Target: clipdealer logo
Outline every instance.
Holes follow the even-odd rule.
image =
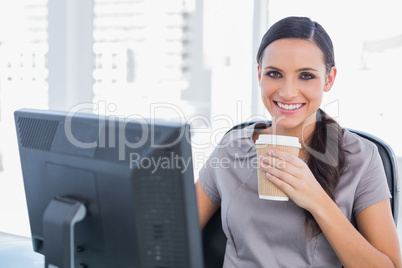
[[[139,169],[145,169],[150,170],[152,174],[153,174],[159,170],[180,170],[181,173],[185,173],[191,165],[192,158],[185,159],[181,156],[175,155],[172,151],[169,156],[155,157],[143,157],[138,153],[130,153],[130,168],[132,169],[136,168]]]
[[[177,144],[180,140],[185,139],[190,143],[190,137],[194,134],[200,134],[197,136],[203,136],[207,135],[208,139],[201,140],[191,137],[191,146],[194,151],[212,148],[223,148],[227,146],[243,146],[238,138],[237,144],[230,143],[231,139],[221,140],[230,128],[234,126],[236,122],[267,121],[265,116],[256,115],[243,120],[242,115],[242,104],[239,100],[236,105],[237,116],[236,120],[228,115],[216,115],[210,118],[206,116],[198,114],[186,114],[179,106],[169,103],[151,103],[149,112],[150,116],[146,118],[138,114],[133,114],[128,116],[114,115],[107,115],[114,113],[118,107],[113,103],[107,104],[105,100],[97,103],[82,103],[75,106],[70,109],[67,114],[64,126],[65,134],[70,143],[79,148],[110,147],[117,147],[119,160],[125,160],[128,155],[125,151],[129,148],[134,149],[139,148],[149,142],[151,147],[156,148],[167,148]],[[85,142],[80,141],[74,137],[71,126],[74,116],[83,111],[97,113],[99,120],[99,138],[97,141]],[[178,123],[191,125],[190,132],[183,129],[176,139],[168,144],[155,144],[154,125],[157,113],[163,118],[165,114],[175,114],[177,115],[173,121]],[[305,143],[303,136],[301,142],[309,153],[315,157],[320,159],[330,165],[337,166],[337,161],[329,161],[329,151],[319,152],[314,150]],[[142,135],[128,141],[125,131],[128,123],[138,123],[142,127],[141,131]],[[339,101],[333,101],[323,106],[324,111],[329,110],[332,117],[335,118],[339,116]],[[327,136],[327,144],[337,140],[333,136],[337,133],[331,130]],[[273,133],[276,133],[275,125],[285,117],[271,119],[272,123]],[[105,141],[106,121],[109,125],[109,139],[107,146]],[[146,161],[156,163],[162,163],[162,159],[156,159],[152,160],[143,160],[142,166],[146,165]],[[141,161],[135,154],[130,157],[132,161]],[[238,135],[234,130],[227,135]],[[309,124],[306,121],[303,127],[303,131]],[[329,126],[328,129],[332,130],[334,126]],[[249,141],[251,147],[253,142]],[[214,124],[220,127],[213,127]]]
[[[91,103],[84,103],[74,106],[68,112],[64,124],[64,128],[65,134],[70,143],[79,148],[87,149],[96,147],[103,148],[118,148],[118,159],[124,161],[126,157],[126,149],[128,148],[135,149],[143,146],[150,140],[150,144],[151,148],[168,148],[175,145],[184,138],[189,140],[190,137],[186,134],[185,128],[182,128],[180,133],[174,140],[164,144],[155,144],[155,124],[156,120],[154,116],[148,119],[136,114],[125,116],[119,116],[113,115],[107,116],[106,107],[106,102],[101,101],[99,104]],[[87,142],[80,141],[74,137],[72,129],[72,122],[77,113],[84,111],[84,110],[98,112],[98,128],[99,138],[97,141]],[[135,123],[141,127],[141,136],[136,137],[134,142],[129,141],[126,136],[126,128],[129,123]],[[106,123],[107,121],[109,126],[108,133],[108,144],[106,145],[105,135],[106,129]],[[179,123],[184,125],[185,123],[182,117]],[[113,107],[112,111],[116,109]]]

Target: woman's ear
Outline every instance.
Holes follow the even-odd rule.
[[[337,72],[337,69],[334,65],[330,70],[326,77],[326,82],[324,88],[324,92],[329,92],[332,87],[335,81],[336,76]]]
[[[261,72],[261,67],[259,63],[257,67],[258,75],[258,81],[260,85],[261,79],[261,75],[262,77]]]

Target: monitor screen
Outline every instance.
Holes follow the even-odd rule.
[[[190,129],[187,124],[111,116],[43,110],[22,109],[15,112],[15,119],[23,178],[34,251],[44,254],[46,267],[80,267],[91,268],[114,267],[125,268],[147,267],[180,268],[203,267],[201,241],[194,185],[190,135]]]

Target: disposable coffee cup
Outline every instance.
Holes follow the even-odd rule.
[[[301,146],[298,137],[287,136],[277,135],[267,135],[261,134],[256,142],[258,165],[260,161],[259,158],[260,155],[267,155],[269,150],[275,149],[281,151],[287,152],[292,154],[298,157]],[[266,177],[266,173],[264,170],[258,169],[258,190],[259,198],[263,199],[281,201],[288,201],[289,197],[279,188],[275,185]]]

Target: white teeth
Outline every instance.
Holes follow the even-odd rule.
[[[283,109],[288,110],[292,110],[300,108],[303,105],[301,104],[293,104],[289,105],[287,104],[283,104],[279,102],[277,102],[278,106]]]

